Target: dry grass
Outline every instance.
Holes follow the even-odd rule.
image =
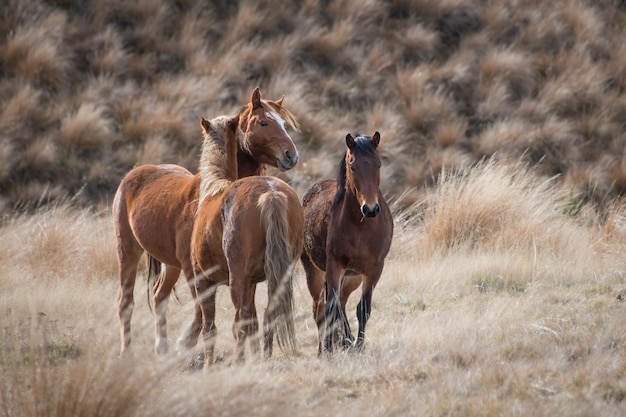
[[[0,326],[4,335],[0,347],[0,414],[8,416],[58,416],[81,415],[105,416],[182,415],[317,415],[321,412],[381,415],[473,416],[508,415],[622,415],[626,398],[626,342],[623,330],[623,310],[626,297],[626,265],[622,255],[626,241],[624,206],[614,205],[600,230],[595,214],[559,188],[555,181],[545,181],[530,169],[489,160],[456,173],[445,171],[423,204],[396,212],[396,236],[380,283],[376,290],[364,353],[340,353],[332,358],[317,358],[317,335],[301,268],[296,275],[298,355],[289,359],[278,353],[271,361],[260,363],[250,357],[245,365],[229,365],[234,345],[230,331],[232,309],[226,289],[218,291],[218,356],[225,360],[206,372],[190,370],[188,354],[157,359],[153,351],[153,318],[146,304],[143,284],[136,287],[132,356],[118,359],[118,325],[115,312],[117,286],[113,235],[109,215],[97,215],[65,205],[7,218],[0,229],[0,253],[5,272],[0,276]],[[170,304],[168,314],[171,339],[176,339],[193,313],[187,288],[181,281],[178,289],[184,305]],[[347,304],[353,327],[356,298]],[[264,306],[262,284],[258,304]]]
[[[626,189],[626,62],[623,38],[625,5],[617,0],[520,1],[338,0],[211,2],[140,0],[45,1],[9,0],[0,11],[0,236],[0,414],[8,416],[302,415],[339,414],[455,416],[623,415],[626,404],[626,342],[624,332],[626,213],[622,197]],[[316,178],[333,176],[346,133],[381,133],[383,191],[395,203],[396,235],[381,281],[375,291],[365,353],[341,353],[330,359],[317,359],[317,336],[302,270],[298,269],[296,293],[298,356],[230,366],[232,308],[226,290],[218,291],[218,355],[225,360],[207,372],[191,371],[187,354],[158,359],[153,354],[154,324],[142,285],[137,285],[132,356],[118,359],[119,332],[116,314],[116,260],[109,207],[112,196],[124,173],[138,163],[176,163],[196,171],[201,140],[198,118],[235,113],[258,85],[268,99],[286,95],[285,104],[301,121],[302,133],[293,133],[303,162],[282,176],[301,194]],[[181,281],[178,292],[184,305],[169,304],[168,324],[173,342],[192,315],[189,291]],[[348,304],[353,327],[356,299]]]

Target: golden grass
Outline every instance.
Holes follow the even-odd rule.
[[[89,2],[9,1],[0,13],[0,262],[0,414],[8,416],[279,415],[318,416],[322,414],[461,416],[622,415],[626,402],[626,343],[624,331],[626,217],[622,196],[625,190],[626,66],[623,37],[625,5],[613,0],[550,2],[537,1],[379,0],[222,2],[97,0]],[[109,209],[112,196],[123,174],[138,163],[176,163],[196,171],[200,145],[199,118],[235,113],[257,85],[268,99],[286,95],[285,104],[299,118],[303,133],[291,133],[300,151],[301,165],[282,175],[301,195],[316,178],[333,177],[346,133],[381,133],[382,190],[396,206],[396,236],[380,283],[375,290],[364,353],[341,353],[330,359],[317,359],[317,334],[301,267],[297,269],[296,306],[299,353],[294,359],[279,354],[269,361],[230,365],[232,309],[226,289],[218,291],[217,354],[225,360],[207,372],[191,371],[189,356],[154,357],[154,320],[145,302],[144,270],[139,273],[133,322],[133,354],[118,359],[116,252]],[[169,303],[168,322],[172,343],[193,316],[189,292],[183,281],[178,289],[184,305]],[[356,298],[347,305],[353,329]],[[264,306],[262,283],[258,305]]]
[[[456,173],[446,171],[421,205],[408,209],[396,208],[396,236],[381,280],[375,291],[364,353],[340,353],[331,358],[317,358],[317,334],[301,267],[296,273],[297,357],[286,358],[279,352],[267,363],[248,357],[246,364],[230,364],[234,346],[230,329],[233,313],[227,290],[218,290],[217,355],[225,360],[207,371],[190,371],[191,357],[183,354],[158,359],[153,352],[154,322],[145,300],[142,268],[136,289],[132,355],[118,359],[119,330],[116,315],[116,263],[110,214],[98,215],[64,205],[5,219],[0,230],[0,259],[5,267],[0,279],[0,326],[4,334],[0,342],[0,415],[15,416],[46,416],[241,415],[251,413],[264,416],[339,413],[382,415],[482,415],[621,415],[626,399],[626,368],[623,314],[626,291],[624,252],[626,240],[623,206],[614,205],[601,230],[589,206],[574,207],[575,202],[552,181],[542,181],[532,169],[489,160]],[[169,303],[168,311],[170,338],[175,339],[192,316],[189,291],[181,281],[178,292],[184,304]],[[348,302],[349,319],[354,327],[356,298]],[[258,306],[264,306],[265,284],[259,285]]]

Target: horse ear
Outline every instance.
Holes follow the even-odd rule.
[[[206,119],[203,117],[201,117],[201,119],[200,124],[203,130],[203,133],[208,134],[210,130],[210,122]]]
[[[253,109],[255,109],[261,106],[261,97],[260,88],[256,87],[253,92],[251,98],[251,103],[253,107]]]
[[[284,100],[285,96],[284,95],[279,99],[274,102],[274,103],[280,107],[282,107],[282,104]]]
[[[353,137],[352,137],[350,133],[348,133],[346,137],[346,143],[347,147],[352,151],[355,146],[355,141]]]
[[[228,124],[232,131],[236,131],[236,130],[238,127],[240,118],[240,114],[238,112],[237,114],[229,119]]]
[[[379,132],[375,132],[374,136],[372,137],[372,141],[375,147],[378,147],[380,140],[380,134]]]

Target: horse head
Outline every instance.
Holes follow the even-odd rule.
[[[347,148],[345,160],[346,167],[346,184],[353,192],[359,204],[363,216],[368,217],[376,217],[380,211],[379,196],[380,172],[381,160],[378,154],[377,149],[380,139],[380,135],[377,131],[372,137],[361,135],[354,138],[348,133],[346,139]]]
[[[239,125],[243,132],[243,136],[240,143],[243,150],[259,163],[276,167],[282,171],[289,170],[297,164],[299,157],[298,151],[292,139],[285,128],[289,126],[298,131],[299,126],[294,116],[286,109],[282,105],[284,97],[277,100],[262,100],[258,86],[253,92],[250,101],[242,112]]]

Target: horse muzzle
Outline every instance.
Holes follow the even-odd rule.
[[[276,157],[276,166],[282,171],[286,171],[295,167],[297,163],[300,155],[296,152],[294,155],[291,151],[287,150],[281,155]]]
[[[361,207],[361,211],[364,216],[367,217],[375,217],[379,214],[380,210],[380,207],[378,203],[376,203],[372,206],[371,207],[366,203],[364,203]]]

